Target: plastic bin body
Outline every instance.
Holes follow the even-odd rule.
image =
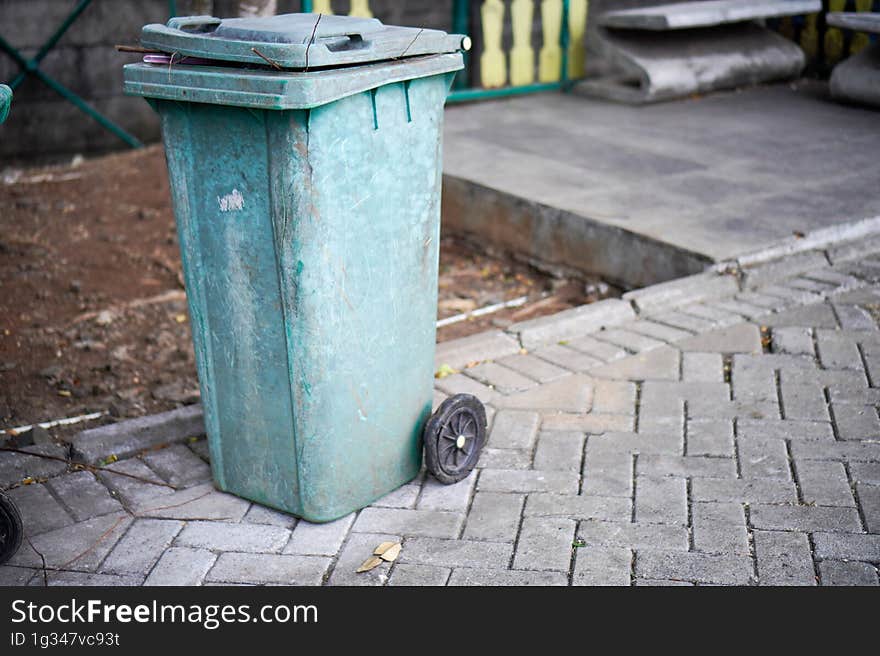
[[[181,67],[173,84],[164,85],[153,66],[126,66],[127,91],[148,96],[160,115],[183,263],[213,474],[218,488],[316,522],[333,520],[364,506],[417,476],[421,465],[421,431],[432,405],[440,221],[441,135],[444,103],[454,72],[449,71],[408,79],[405,65],[391,82],[309,108],[283,109],[285,101],[259,94],[251,73],[207,67]],[[186,101],[211,76],[234,79],[227,96],[212,98],[216,104]],[[302,73],[258,74],[281,79],[295,87]]]

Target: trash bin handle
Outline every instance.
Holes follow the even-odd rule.
[[[8,115],[13,95],[12,90],[7,86],[0,84],[0,125],[4,122]]]
[[[179,17],[175,17],[170,19],[167,24],[169,28],[187,32],[202,32],[206,33],[215,31],[221,25],[221,19],[212,16],[202,15],[203,16]]]

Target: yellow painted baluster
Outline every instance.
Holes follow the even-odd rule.
[[[802,48],[808,57],[808,59],[815,59],[818,55],[819,34],[818,31],[818,14],[811,14],[806,17],[806,24],[801,32],[800,39],[800,43]]]
[[[331,0],[313,0],[313,13],[316,13],[328,15],[332,15],[333,12],[331,4]]]
[[[481,13],[483,29],[483,51],[480,60],[481,83],[484,88],[495,88],[504,86],[507,78],[506,63],[506,58],[502,48],[503,25],[505,10],[503,0],[485,0],[481,8]]]
[[[870,44],[870,39],[869,35],[863,32],[858,32],[853,35],[850,50],[850,54],[856,54]],[[856,0],[856,10],[859,12],[871,12],[873,3],[873,0]]]
[[[584,36],[586,31],[589,5],[589,0],[570,0],[569,23],[570,41],[568,57],[568,74],[571,79],[583,77],[585,73],[585,59],[586,55],[584,41]]]
[[[838,61],[843,58],[844,52],[844,38],[843,33],[839,28],[831,27],[827,27],[824,37],[824,54],[827,63],[833,63]],[[844,11],[846,4],[846,0],[830,0],[829,5],[829,11],[834,12],[839,12]]]
[[[535,78],[535,54],[531,44],[531,36],[534,11],[534,0],[513,0],[511,7],[511,13],[513,44],[510,54],[510,82],[512,86],[523,86],[533,83]]]
[[[541,11],[543,34],[543,45],[540,52],[539,61],[539,81],[544,82],[554,82],[559,81],[561,73],[561,48],[559,44],[562,21],[562,0],[542,0]]]
[[[366,18],[372,18],[373,15],[369,7],[369,0],[351,0],[351,9],[349,14],[350,16]]]

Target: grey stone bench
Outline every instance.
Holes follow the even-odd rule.
[[[831,95],[840,101],[857,103],[880,107],[880,42],[875,42],[835,67],[830,82]],[[880,34],[880,13],[831,13],[827,15],[827,23],[835,27],[873,34]]]
[[[709,0],[694,2],[681,2],[643,8],[607,11],[598,16],[595,46],[604,63],[599,76],[580,82],[575,89],[582,93],[630,103],[642,103],[673,99],[714,90],[798,77],[805,64],[805,56],[796,44],[759,24],[761,20],[822,11],[822,0]]]

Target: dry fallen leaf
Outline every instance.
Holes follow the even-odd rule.
[[[380,556],[384,554],[388,550],[396,544],[398,544],[394,542],[389,541],[381,543],[374,551],[372,555]]]
[[[383,561],[380,557],[374,556],[370,556],[356,571],[356,573],[361,573],[370,571],[380,565]]]
[[[380,555],[381,559],[387,562],[393,562],[397,558],[401,551],[402,547],[401,543],[396,543],[386,550]]]

